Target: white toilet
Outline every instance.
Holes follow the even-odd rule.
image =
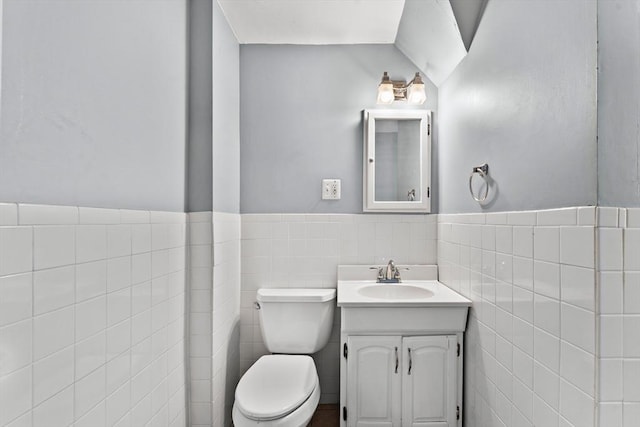
[[[312,417],[320,399],[320,386],[314,361],[309,355],[322,349],[328,341],[332,328],[336,294],[336,289],[258,289],[257,296],[260,322],[263,338],[268,350],[275,354],[262,356],[241,378],[236,389],[232,415],[234,427],[299,427],[306,426]]]

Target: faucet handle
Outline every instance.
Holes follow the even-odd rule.
[[[376,270],[377,270],[377,280],[380,281],[380,280],[384,279],[384,275],[383,268],[381,267],[377,267],[371,266],[373,267],[369,267],[369,269]]]
[[[405,270],[406,271],[411,270],[407,267],[396,267],[394,271],[393,278],[398,280],[399,281],[401,280],[400,273],[401,270]]]

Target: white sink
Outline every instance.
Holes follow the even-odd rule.
[[[404,280],[400,283],[377,283],[371,271],[367,266],[339,266],[338,271],[337,296],[337,305],[342,308],[342,330],[351,333],[375,333],[398,332],[411,334],[424,333],[430,334],[437,333],[461,332],[465,331],[468,309],[471,305],[471,301],[435,279],[437,275],[422,266],[409,266],[409,272],[402,271]]]
[[[434,292],[423,287],[410,285],[398,284],[373,284],[360,287],[357,292],[365,297],[387,300],[410,299],[418,298],[419,299],[430,298],[434,296]]]

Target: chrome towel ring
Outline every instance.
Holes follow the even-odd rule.
[[[473,168],[469,178],[469,190],[473,198],[477,202],[484,202],[488,196],[489,184],[487,179],[489,167],[487,163],[477,166]],[[473,177],[476,173],[484,180],[485,184],[484,194],[480,197],[478,197],[473,193],[472,184]]]

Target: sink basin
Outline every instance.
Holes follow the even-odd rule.
[[[433,297],[435,293],[430,290],[422,287],[399,284],[374,284],[361,287],[356,292],[365,297],[387,300],[394,300],[410,298],[421,298],[421,299]]]
[[[375,271],[370,270],[368,266],[338,266],[337,304],[341,309],[341,329],[343,333],[363,335],[399,334],[408,335],[424,335],[460,333],[465,331],[468,309],[472,304],[470,300],[437,280],[437,270],[426,266],[411,265],[409,270],[403,270],[402,283],[378,283],[375,278]]]

